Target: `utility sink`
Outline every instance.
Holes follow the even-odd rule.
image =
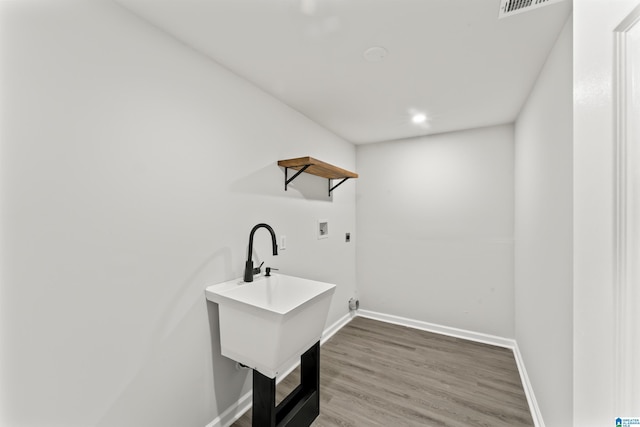
[[[320,339],[325,325],[332,296],[336,285],[292,276],[271,273],[271,276],[256,277],[253,282],[244,282],[242,278],[206,287],[206,299],[219,304],[219,314],[221,349],[222,354],[260,372],[270,378],[274,378],[295,363],[301,355]]]

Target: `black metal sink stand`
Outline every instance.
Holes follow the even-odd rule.
[[[275,395],[276,387],[275,378],[270,378],[253,369],[253,394],[252,427],[309,427],[319,414],[320,396],[319,384],[320,370],[320,342],[318,341],[301,356],[301,382],[279,405],[275,406]]]

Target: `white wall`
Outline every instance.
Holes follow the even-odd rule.
[[[515,129],[515,321],[516,338],[545,423],[550,426],[572,425],[572,343],[573,339],[572,306],[573,288],[572,275],[573,261],[572,238],[572,155],[572,104],[572,25],[571,18],[565,25],[533,89],[516,122]]]
[[[361,146],[357,146],[357,170],[360,175],[357,188],[357,245],[358,289],[363,309],[499,336],[513,338],[513,289],[513,126],[506,125]]]
[[[249,390],[249,376],[219,354],[216,305],[205,302],[204,287],[242,275],[250,227],[261,221],[271,224],[279,235],[287,235],[288,248],[272,259],[267,233],[259,230],[255,243],[256,257],[285,272],[338,284],[328,324],[347,313],[347,299],[355,293],[355,243],[346,244],[339,236],[355,230],[355,184],[345,183],[328,199],[325,180],[304,174],[284,193],[283,172],[276,164],[277,159],[310,155],[349,169],[355,169],[355,147],[326,131],[236,76],[153,28],[109,0],[1,2],[2,83],[2,129],[1,172],[2,240],[0,426],[204,426]],[[315,219],[328,218],[334,237],[316,240]]]

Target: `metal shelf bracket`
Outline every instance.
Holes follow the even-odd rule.
[[[301,169],[289,179],[288,178],[288,167],[285,167],[285,191],[287,191],[287,187],[290,182],[291,182],[302,173],[310,166],[312,165],[308,164],[304,166]]]
[[[331,196],[331,192],[339,186],[349,179],[349,177],[345,177],[347,178],[342,179],[339,183],[332,187],[332,179],[328,179],[328,186],[329,190],[328,192],[329,196]]]

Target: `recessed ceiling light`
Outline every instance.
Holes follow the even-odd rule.
[[[412,119],[411,119],[413,123],[418,124],[426,122],[427,118],[427,116],[423,113],[415,113],[414,115],[413,113]]]
[[[370,62],[381,62],[388,54],[388,50],[383,47],[379,46],[375,46],[366,50],[363,55],[366,60]]]

